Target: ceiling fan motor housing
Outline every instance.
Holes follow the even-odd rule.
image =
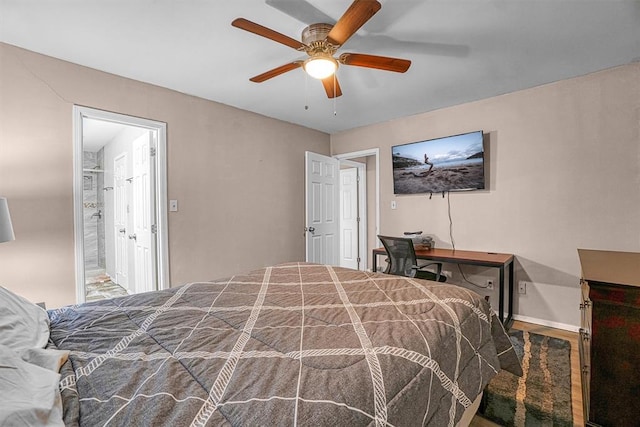
[[[333,27],[333,25],[324,23],[315,23],[317,24],[312,24],[305,28],[302,32],[301,40],[305,45],[312,46],[321,44],[325,44],[325,40],[327,36]]]

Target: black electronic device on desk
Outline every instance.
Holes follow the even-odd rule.
[[[427,250],[431,249],[436,245],[432,237],[422,234],[422,231],[407,231],[403,233],[405,237],[411,238],[415,249],[418,250]]]

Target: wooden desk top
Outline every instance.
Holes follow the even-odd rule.
[[[458,250],[437,248],[426,250],[415,250],[417,258],[436,260],[455,263],[459,262],[468,263],[475,263],[481,265],[491,265],[500,266],[505,265],[513,261],[513,254]],[[384,247],[375,249],[373,254],[381,254],[386,253]]]

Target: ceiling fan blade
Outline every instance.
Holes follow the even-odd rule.
[[[303,50],[307,46],[299,41],[263,26],[245,19],[243,18],[237,18],[232,22],[232,26],[236,27],[261,36],[285,45],[293,48],[297,50]]]
[[[278,67],[261,74],[254,77],[250,78],[250,81],[260,83],[277,76],[287,72],[301,67],[304,61],[294,61],[296,62],[289,63]]]
[[[332,44],[341,46],[361,27],[376,13],[380,10],[381,4],[376,0],[355,0],[334,26],[327,36],[327,41]]]
[[[337,77],[335,74],[322,80],[323,85],[327,94],[328,98],[333,98],[341,96],[342,93]],[[334,82],[335,84],[335,92],[334,89]]]
[[[353,53],[345,53],[339,56],[339,62],[346,65],[357,66],[377,69],[402,73],[407,71],[411,64],[410,60],[372,55]]]

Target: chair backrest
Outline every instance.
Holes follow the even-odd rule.
[[[415,277],[417,262],[414,246],[411,238],[384,236],[378,235],[378,237],[382,242],[387,253],[389,262],[385,273],[395,275],[409,277]]]

